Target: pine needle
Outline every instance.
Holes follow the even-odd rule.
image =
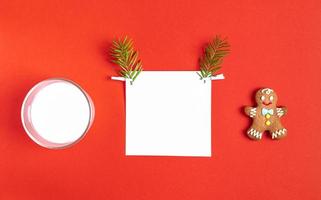
[[[220,36],[216,36],[213,40],[212,42],[211,42],[205,47],[203,56],[199,59],[200,71],[199,76],[203,79],[213,76],[221,67],[222,61],[223,63],[223,59],[230,51],[230,46],[226,38],[223,39],[222,40]]]
[[[134,49],[133,45],[133,41],[126,36],[123,39],[119,38],[121,39],[114,40],[112,45],[110,54],[112,58],[112,62],[116,64],[120,67],[120,71],[119,72],[121,76],[127,79],[130,79],[131,83],[132,84],[143,69],[142,67],[142,63],[138,56],[138,52]]]

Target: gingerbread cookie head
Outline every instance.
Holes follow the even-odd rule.
[[[281,139],[287,135],[287,130],[283,127],[281,123],[280,118],[286,114],[287,110],[285,107],[277,107],[277,103],[278,97],[274,90],[269,88],[262,88],[257,91],[255,97],[256,102],[258,107],[248,107],[250,106],[245,107],[245,113],[253,119],[252,126],[248,129],[247,134],[251,139],[257,140],[261,139],[264,132],[267,131],[271,133],[272,139]]]
[[[276,107],[276,105],[278,98],[276,94],[272,89],[268,88],[265,88],[261,89],[256,92],[255,99],[258,106],[272,107]]]

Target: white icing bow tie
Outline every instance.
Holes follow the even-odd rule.
[[[274,112],[273,109],[269,109],[263,108],[262,111],[262,115],[265,116],[267,114],[273,115]]]

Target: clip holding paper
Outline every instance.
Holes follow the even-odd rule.
[[[126,78],[122,77],[116,77],[112,76],[111,79],[112,80],[122,81],[126,81]]]
[[[221,80],[225,79],[224,74],[219,74],[217,75],[212,76],[211,75],[210,80]]]
[[[200,80],[203,80],[205,84],[207,82],[205,81],[217,80],[221,80],[225,79],[224,75],[223,74],[219,74],[217,75],[216,75],[204,78],[201,77]]]
[[[131,86],[132,84],[133,86],[133,79],[122,77],[111,77],[112,80],[122,81],[126,82],[126,80],[129,80]]]

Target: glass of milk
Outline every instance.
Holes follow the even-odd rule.
[[[47,79],[35,85],[28,93],[23,102],[21,113],[22,124],[29,137],[35,142],[41,146],[52,149],[55,149],[68,147],[78,142],[87,132],[92,124],[94,117],[94,106],[92,101],[88,94],[77,84],[69,80],[63,79]]]

